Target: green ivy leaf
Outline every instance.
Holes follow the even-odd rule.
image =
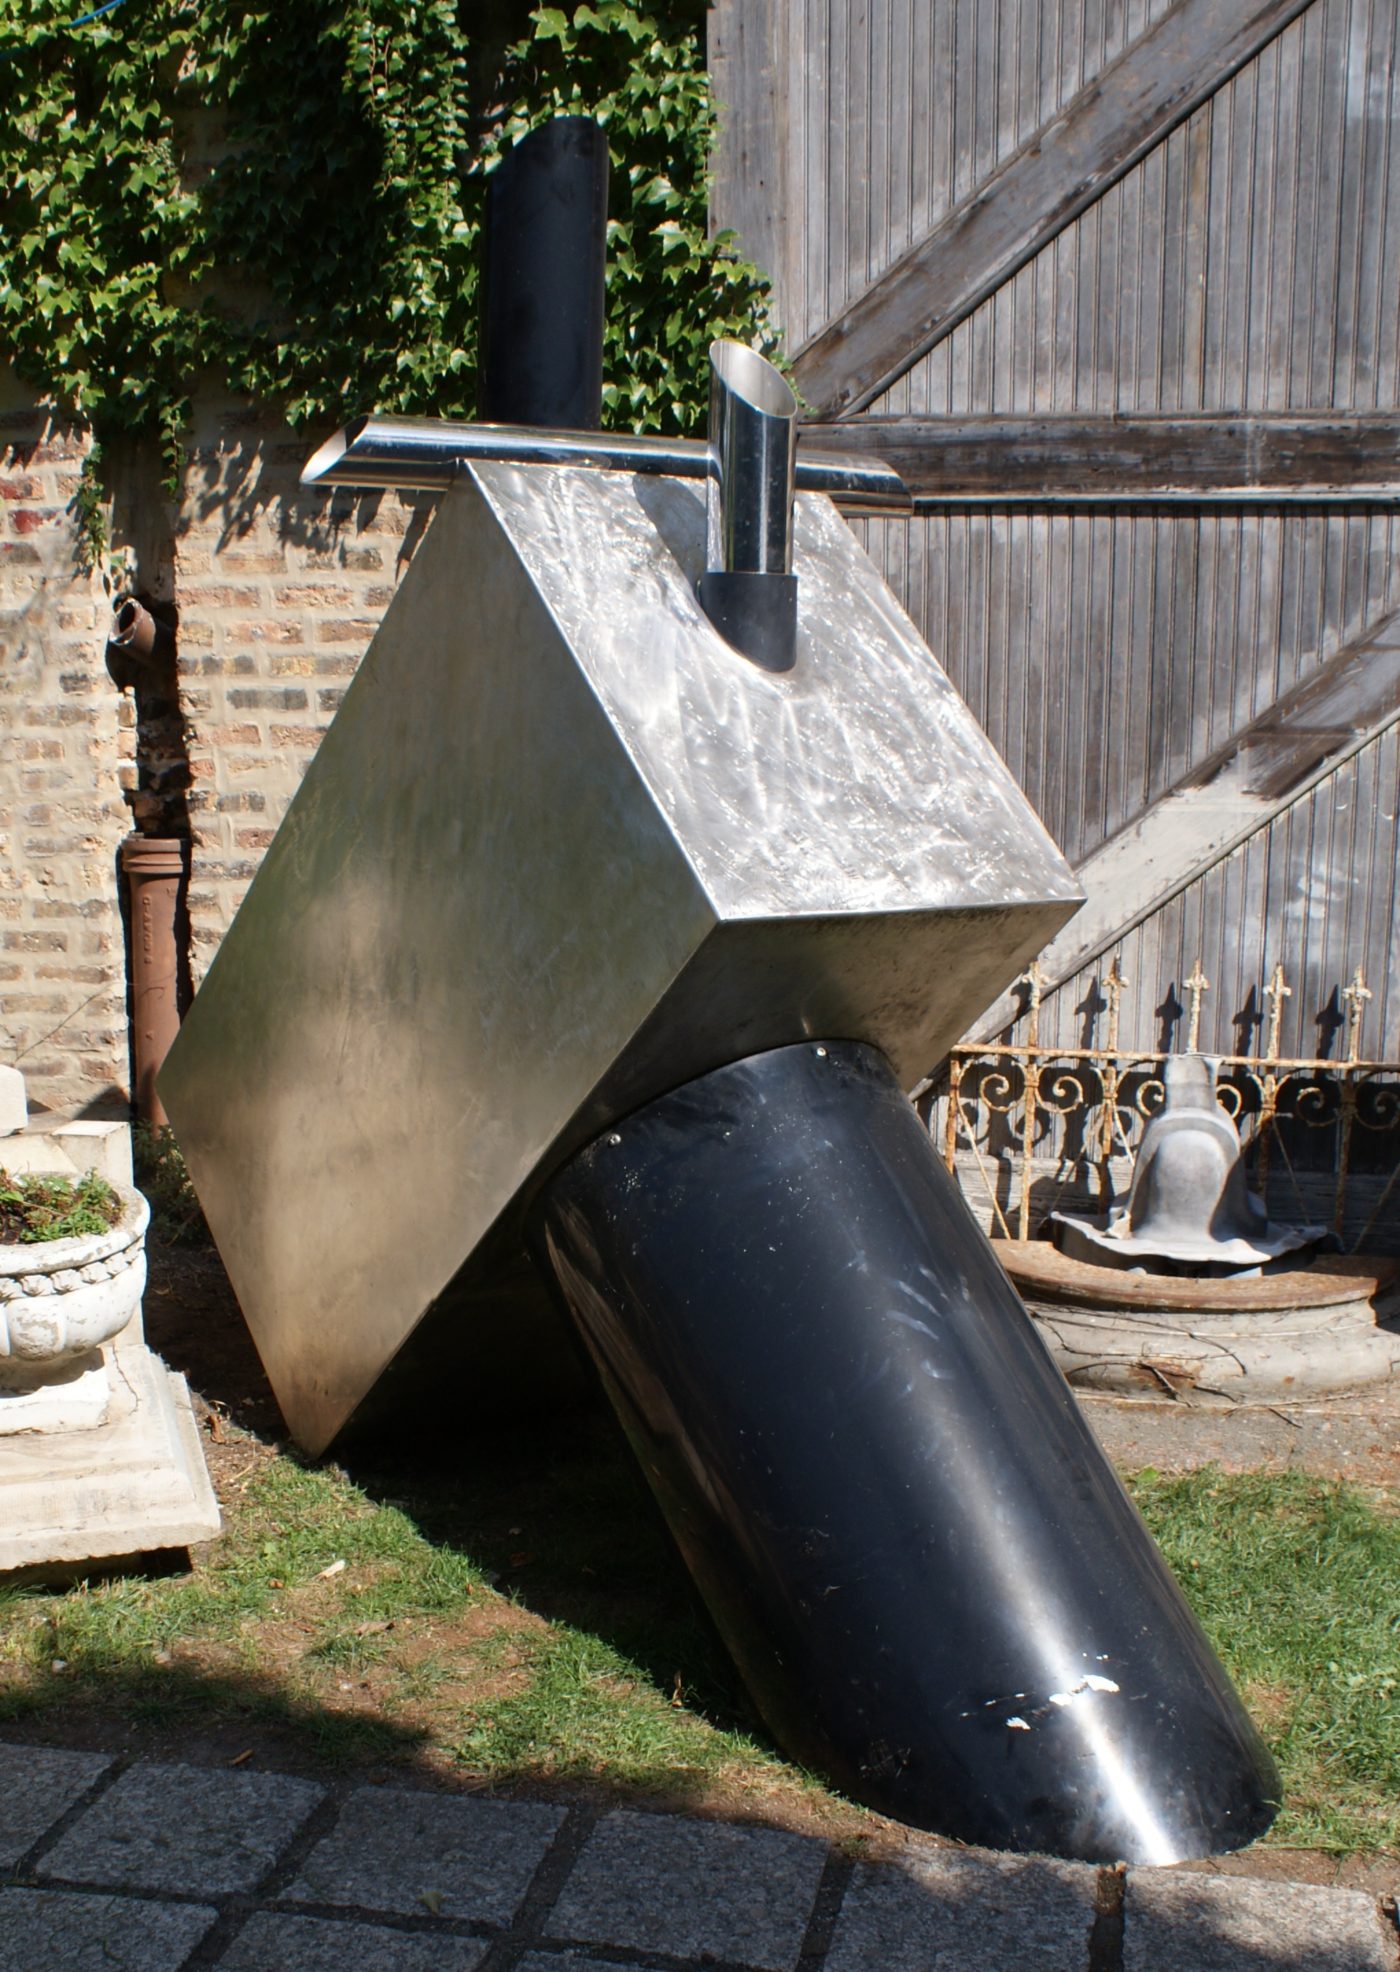
[[[605,400],[608,421],[644,429],[692,429],[705,415],[707,342],[721,332],[770,344],[762,278],[706,234],[707,158],[714,122],[700,48],[700,0],[649,7],[616,0],[517,11],[523,32],[492,81],[486,133],[471,91],[471,9],[457,0],[306,0],[297,9],[211,0],[151,0],[80,28],[55,28],[48,0],[0,0],[8,113],[0,137],[6,215],[0,234],[0,307],[8,347],[22,374],[104,434],[132,428],[156,435],[175,474],[193,379],[210,373],[231,392],[279,398],[294,423],[338,421],[356,407],[464,414],[474,402],[477,250],[485,182],[505,148],[557,112],[592,114],[607,131],[613,161]]]

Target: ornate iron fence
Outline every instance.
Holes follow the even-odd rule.
[[[1119,1012],[1124,980],[1116,958],[1104,980],[1105,1046],[1074,1049],[1040,1042],[1041,973],[1034,963],[1020,982],[1028,988],[1024,1042],[954,1048],[943,1086],[930,1091],[927,1112],[950,1169],[981,1198],[992,1230],[1009,1239],[1030,1239],[1047,1213],[1069,1202],[1104,1212],[1121,1195],[1144,1125],[1162,1104],[1161,1051],[1124,1047],[1119,1036]],[[1292,991],[1279,964],[1262,992],[1270,1007],[1263,1053],[1211,1056],[1218,1064],[1220,1101],[1237,1122],[1253,1182],[1265,1195],[1272,1216],[1329,1221],[1348,1249],[1400,1241],[1400,1062],[1366,1059],[1361,1052],[1365,1004],[1371,997],[1359,966],[1343,994],[1345,1031],[1338,1056],[1282,1057],[1279,1045],[1284,1003]],[[1199,961],[1187,982],[1185,1053],[1198,1051],[1202,1001],[1210,986]]]

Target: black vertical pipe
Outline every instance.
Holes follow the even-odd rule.
[[[1267,1827],[1279,1798],[1273,1766],[1170,1573],[882,1056],[856,1043],[788,1046],[709,1073],[618,1123],[561,1170],[537,1207],[536,1245],[560,1283],[688,1563],[762,1713],[782,1747],[859,1799],[905,1820],[997,1848],[1162,1864],[1239,1847]]]
[[[490,179],[487,197],[480,342],[479,414],[490,422],[574,429],[598,429],[601,421],[605,267],[609,158],[605,133],[591,117],[560,117],[528,133],[501,162]]]

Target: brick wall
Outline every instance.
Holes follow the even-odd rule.
[[[179,673],[193,784],[188,799],[194,843],[190,904],[195,981],[207,967],[433,512],[433,501],[396,495],[310,497],[297,487],[298,474],[314,445],[265,418],[238,408],[210,409],[201,418],[176,525],[173,596],[179,610]]]
[[[122,932],[115,878],[116,847],[129,824],[119,782],[134,745],[133,720],[102,665],[106,600],[99,577],[81,572],[71,506],[86,446],[83,435],[64,429],[0,375],[0,1060],[19,1063],[26,1075],[31,1102],[51,1107],[84,1106],[125,1080],[127,1052]]]
[[[310,497],[297,488],[298,471],[314,444],[246,405],[201,406],[178,503],[164,498],[158,459],[136,451],[112,462],[109,523],[113,555],[139,593],[178,612],[178,707],[137,727],[137,697],[114,686],[103,662],[111,604],[102,571],[81,572],[72,505],[86,440],[64,430],[0,372],[0,1011],[0,1060],[18,1060],[35,1101],[56,1109],[123,1101],[129,1085],[125,958],[116,853],[136,814],[153,825],[138,793],[138,752],[180,790],[156,828],[191,833],[190,962],[196,984],[222,937],[432,514],[432,501],[395,495]]]

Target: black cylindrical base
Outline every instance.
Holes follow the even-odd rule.
[[[491,422],[572,429],[598,429],[601,419],[605,262],[609,160],[606,134],[591,117],[561,117],[530,132],[501,162],[489,183],[483,270],[479,402],[480,417]]]
[[[784,1047],[708,1074],[614,1126],[557,1175],[537,1208],[536,1231],[686,1558],[766,1722],[786,1751],[879,1810],[975,1843],[1089,1859],[1164,1863],[1240,1847],[1269,1825],[1279,1796],[1271,1762],[1162,1559],[882,1056],[858,1044]]]
[[[793,668],[796,651],[798,577],[778,572],[707,570],[697,585],[698,601],[717,630],[735,648],[768,671],[779,672]]]

